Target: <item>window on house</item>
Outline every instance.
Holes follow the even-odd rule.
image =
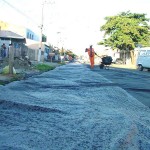
[[[27,38],[29,39],[29,31],[27,34]]]

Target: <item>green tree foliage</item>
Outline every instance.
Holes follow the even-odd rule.
[[[101,45],[109,46],[113,48],[118,48],[121,50],[132,50],[139,44],[141,44],[143,46],[150,46],[150,27],[148,24],[149,20],[150,19],[146,18],[146,14],[142,14],[132,13],[129,11],[125,12],[123,12],[115,16],[110,16],[105,18],[106,22],[100,29],[102,31],[104,31],[104,40],[98,43]]]
[[[63,56],[65,53],[65,49],[62,47],[60,51],[60,55]]]

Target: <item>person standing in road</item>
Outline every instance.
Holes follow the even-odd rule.
[[[88,53],[89,56],[91,69],[95,68],[94,67],[94,58],[95,54],[94,47],[93,49],[91,44],[90,47],[91,48],[86,48],[85,52],[89,52]]]

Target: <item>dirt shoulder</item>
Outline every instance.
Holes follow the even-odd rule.
[[[53,69],[63,64],[60,63],[44,62],[42,62],[32,61],[30,65],[28,62],[22,60],[16,59],[15,58],[14,64],[14,68],[16,73],[12,75],[8,74],[6,74],[2,73],[4,68],[7,66],[8,66],[8,59],[5,59],[0,65],[0,85],[4,85],[14,81],[21,80],[23,80],[29,77],[40,74],[46,71],[41,70],[38,68],[35,67],[39,65],[39,64],[42,65],[49,66]]]
[[[111,64],[111,67],[121,68],[130,69],[136,69],[138,68],[134,65],[121,64]]]

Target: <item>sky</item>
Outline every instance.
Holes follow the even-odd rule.
[[[63,47],[67,49],[70,49],[79,53],[83,53],[86,47],[89,47],[91,44],[96,47],[96,44],[103,38],[103,34],[100,30],[100,26],[102,26],[105,22],[104,18],[107,16],[111,16],[116,15],[122,12],[129,11],[129,10],[133,13],[144,13],[148,15],[146,17],[150,18],[150,10],[149,8],[150,4],[150,0],[90,0],[0,0],[0,7],[1,5],[0,14],[0,19],[15,24],[23,25],[23,26],[31,28],[32,30],[40,33],[40,29],[39,27],[42,23],[42,17],[43,19],[43,33],[47,35],[49,43],[56,46]],[[43,18],[42,15],[42,7],[43,9]]]

